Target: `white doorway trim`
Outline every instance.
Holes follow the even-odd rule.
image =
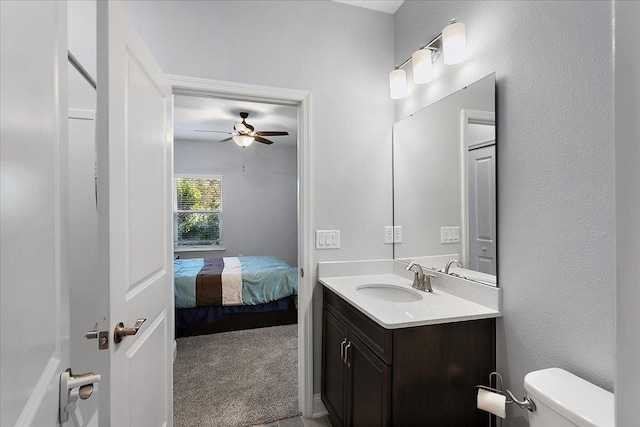
[[[257,101],[297,106],[298,110],[298,140],[297,144],[298,190],[298,265],[299,269],[298,304],[298,398],[299,408],[303,416],[310,418],[313,414],[313,360],[312,327],[312,269],[310,264],[312,251],[311,208],[310,178],[311,174],[310,149],[311,145],[311,93],[306,91],[278,88],[172,75],[167,76],[174,93],[204,95],[250,101]]]

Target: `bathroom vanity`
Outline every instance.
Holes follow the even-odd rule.
[[[322,400],[329,413],[329,418],[333,426],[399,426],[488,425],[489,414],[476,409],[476,384],[486,383],[489,373],[495,369],[495,318],[501,316],[499,311],[447,293],[436,287],[433,293],[423,293],[418,301],[389,302],[361,291],[372,283],[404,288],[408,292],[414,292],[408,279],[395,274],[386,274],[322,277],[322,265],[319,279],[323,286],[322,347]],[[484,295],[485,300],[495,298],[499,309],[499,289],[490,288],[491,296]]]

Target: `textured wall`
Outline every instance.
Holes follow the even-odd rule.
[[[196,174],[223,175],[222,198],[222,244],[226,251],[182,253],[180,257],[227,256],[237,256],[270,255],[279,257],[292,266],[297,266],[297,165],[295,145],[267,145],[255,143],[245,150],[245,171],[242,170],[242,150],[234,143],[215,143],[199,141],[176,141],[174,147],[174,170],[176,174]]]
[[[312,91],[311,168],[311,220],[314,229],[341,229],[341,249],[317,251],[312,254],[312,267],[319,261],[392,258],[391,245],[384,245],[383,226],[392,223],[391,192],[391,132],[393,121],[393,104],[388,95],[387,75],[393,64],[393,16],[329,1],[126,1],[123,5],[165,73]],[[314,390],[320,392],[321,294],[316,285],[314,297]]]
[[[640,125],[639,117],[640,107],[640,33],[638,25],[640,18],[640,2],[615,1],[615,90],[616,208],[617,305],[616,388],[617,426],[635,426],[640,418],[640,338],[638,327],[640,323],[640,273],[638,266],[640,255]]]
[[[612,96],[612,43],[611,4],[607,2],[500,2],[476,1],[462,2],[404,2],[395,15],[395,62],[403,61],[421,44],[438,34],[453,16],[467,25],[468,61],[455,66],[436,65],[434,82],[424,87],[410,87],[410,97],[396,103],[396,119],[400,118],[493,71],[497,73],[499,284],[503,291],[504,316],[498,325],[498,368],[505,376],[506,384],[518,395],[524,395],[522,383],[525,374],[533,370],[554,366],[564,368],[612,391],[614,382],[614,180]],[[510,407],[509,411],[510,427],[527,425],[524,412]]]

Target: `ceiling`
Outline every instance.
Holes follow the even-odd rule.
[[[255,127],[255,131],[289,131],[289,136],[283,136],[265,137],[278,145],[297,146],[297,107],[291,106],[205,97],[182,95],[174,95],[174,139],[209,142],[216,143],[231,136],[221,133],[196,132],[195,129],[234,132],[234,123],[242,121],[239,115],[241,111],[249,112],[249,116],[246,121]],[[235,144],[232,140],[222,144]]]
[[[369,1],[361,0],[333,0],[333,1],[359,7],[375,10],[391,14],[394,14],[398,9],[404,2],[406,0],[367,0]]]

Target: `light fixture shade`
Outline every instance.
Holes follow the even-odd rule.
[[[389,74],[390,95],[391,99],[401,99],[407,97],[407,91],[406,72],[401,69],[396,69]]]
[[[429,49],[420,49],[412,54],[413,80],[415,84],[422,84],[430,82],[433,78],[433,74],[432,51]]]
[[[466,59],[466,45],[465,26],[461,23],[453,22],[442,30],[442,40],[443,62],[447,65],[452,65],[460,63]]]
[[[237,145],[244,148],[245,147],[249,146],[253,142],[255,138],[251,136],[247,135],[233,135],[232,138]]]

